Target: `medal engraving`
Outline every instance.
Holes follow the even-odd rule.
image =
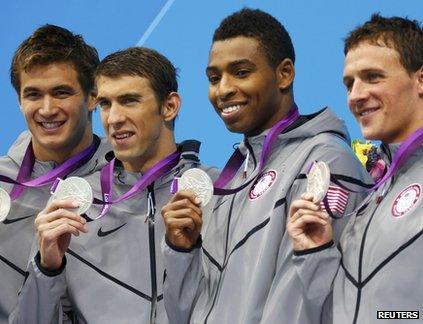
[[[50,200],[60,199],[61,200],[71,200],[79,203],[79,207],[71,210],[80,215],[85,213],[90,207],[92,203],[93,199],[93,195],[91,187],[88,182],[84,179],[79,177],[70,177],[64,180],[60,180]]]
[[[186,170],[178,181],[179,190],[186,190],[190,191],[197,197],[201,200],[200,206],[203,207],[207,205],[211,199],[213,192],[213,185],[212,181],[206,172],[202,170],[197,168]]]
[[[320,203],[324,198],[326,194],[329,187],[330,181],[330,171],[328,165],[324,162],[320,161],[318,162],[314,162],[307,176],[307,182],[306,193],[313,195],[313,203]]]

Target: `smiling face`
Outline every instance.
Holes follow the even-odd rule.
[[[398,52],[392,48],[374,45],[367,42],[363,42],[349,51],[346,56],[343,80],[348,92],[348,105],[361,127],[363,135],[368,140],[380,140],[386,143],[395,143],[402,142],[416,130],[423,125],[423,72],[421,67],[417,72],[409,74],[400,63]]]
[[[32,141],[35,157],[42,161],[53,161],[60,163],[72,155],[86,148],[92,142],[92,133],[91,124],[88,113],[94,109],[94,101],[86,97],[79,83],[76,71],[72,63],[59,62],[46,65],[35,65],[27,71],[20,71],[21,88],[19,96],[20,106],[32,135]]]
[[[292,104],[281,90],[282,87],[287,87],[291,85],[293,76],[293,65],[288,86],[286,86],[286,79],[283,73],[278,73],[278,68],[271,67],[257,40],[249,37],[241,36],[214,42],[211,49],[206,73],[209,80],[209,99],[230,132],[243,133],[248,136],[254,136],[273,126],[278,121],[288,112]]]
[[[101,117],[104,129],[113,148],[116,157],[122,162],[125,169],[129,171],[145,171],[157,162],[176,149],[171,124],[179,109],[179,96],[175,93],[171,93],[164,103],[160,106],[148,79],[143,77],[133,76],[123,76],[115,78],[111,78],[104,76],[99,76],[96,81],[98,92],[97,102],[101,109]],[[172,110],[173,104],[177,105],[176,109]]]

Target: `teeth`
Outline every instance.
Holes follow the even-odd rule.
[[[129,137],[132,135],[129,133],[126,133],[122,134],[116,134],[115,137],[117,139],[124,139]]]
[[[239,110],[241,107],[241,105],[237,105],[228,107],[222,109],[223,113],[230,113],[234,111]]]
[[[60,122],[43,122],[41,123],[44,128],[49,129],[53,129],[61,126],[62,123]]]
[[[378,109],[370,109],[365,111],[364,111],[360,113],[360,116],[365,116],[377,110]]]

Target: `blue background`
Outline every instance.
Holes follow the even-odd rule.
[[[8,148],[20,132],[25,129],[25,123],[19,109],[16,93],[10,83],[9,72],[11,59],[17,46],[39,26],[48,23],[59,25],[83,35],[86,41],[97,48],[101,58],[114,51],[136,45],[143,45],[157,50],[168,57],[179,70],[179,86],[183,104],[176,126],[176,140],[195,138],[202,141],[202,161],[222,167],[232,151],[232,145],[240,141],[241,136],[228,132],[208,101],[207,94],[208,83],[205,72],[213,31],[224,17],[245,6],[262,9],[272,14],[283,23],[291,35],[296,52],[296,77],[294,87],[296,101],[302,113],[310,113],[326,106],[332,107],[338,115],[346,121],[352,138],[361,138],[360,131],[347,107],[345,90],[342,84],[343,57],[343,39],[349,31],[369,18],[372,13],[377,12],[387,16],[397,15],[422,20],[423,10],[423,0],[352,0],[329,0],[323,1],[293,0],[230,1],[218,0],[200,1],[196,0],[142,1],[129,0],[113,1],[73,0],[63,1],[43,0],[33,1],[15,0],[2,3],[0,15],[0,88],[1,104],[0,155],[6,154]],[[97,134],[103,135],[98,112],[94,117],[94,128]]]

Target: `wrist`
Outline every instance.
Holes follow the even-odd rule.
[[[200,234],[197,239],[195,244],[189,247],[181,247],[172,243],[168,238],[166,234],[165,236],[165,241],[168,246],[173,250],[178,252],[187,253],[188,253],[197,248],[200,248],[202,245],[202,238]]]
[[[57,267],[52,267],[46,266],[44,262],[42,262],[40,252],[38,252],[34,259],[36,264],[38,268],[44,275],[49,276],[54,276],[58,275],[62,273],[66,266],[66,258],[67,257],[63,256],[61,264]]]
[[[295,256],[299,256],[309,254],[318,252],[329,248],[333,246],[335,241],[331,240],[328,242],[318,246],[310,247],[302,249],[296,249],[294,246],[294,254]]]

